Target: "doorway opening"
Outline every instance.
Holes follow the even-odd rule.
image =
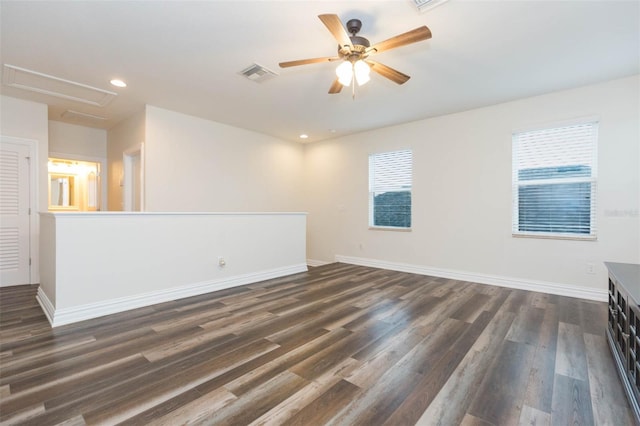
[[[123,173],[124,177],[123,200],[123,211],[144,211],[144,146],[142,143],[124,152],[123,157]]]
[[[49,200],[48,207],[49,211],[97,211],[101,209],[101,172],[102,166],[100,162],[85,161],[53,157],[49,157],[48,165],[49,185]]]

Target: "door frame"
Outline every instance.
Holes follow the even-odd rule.
[[[133,207],[132,192],[133,194],[133,181],[131,178],[133,170],[133,157],[140,156],[140,174],[139,178],[140,184],[140,195],[140,211],[145,211],[144,182],[145,169],[144,152],[144,143],[140,141],[140,143],[127,149],[123,153],[123,211],[132,211]]]
[[[39,162],[39,156],[38,149],[39,143],[37,140],[0,135],[0,145],[9,144],[28,146],[30,152],[29,165],[29,207],[30,211],[29,218],[29,284],[35,284],[37,280],[35,279],[37,274],[34,274],[34,267],[39,266],[39,207],[38,203],[39,195],[39,182],[38,178]]]

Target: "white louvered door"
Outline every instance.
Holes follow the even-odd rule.
[[[0,143],[0,286],[20,285],[30,283],[30,169],[31,148],[27,145],[8,142],[4,140]]]

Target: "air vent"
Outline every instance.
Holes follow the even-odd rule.
[[[243,70],[240,74],[244,76],[250,80],[256,82],[261,82],[277,76],[276,73],[258,64],[254,64]]]
[[[70,120],[85,120],[87,119],[101,121],[107,120],[107,117],[99,116],[91,114],[70,110],[65,110],[61,115],[61,117]]]
[[[420,12],[423,12],[434,8],[448,1],[449,0],[413,0],[413,2],[416,6]]]
[[[3,73],[3,83],[8,86],[31,91],[96,106],[103,107],[110,103],[117,95],[117,93],[100,89],[30,70],[18,67],[12,65],[4,64]]]

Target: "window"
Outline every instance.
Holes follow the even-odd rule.
[[[369,155],[369,225],[373,227],[383,227],[407,229],[411,227],[411,200],[412,178],[412,150],[407,150],[373,154]]]
[[[547,129],[514,133],[513,138],[513,173],[512,177],[513,189],[513,235],[521,235],[574,238],[595,239],[596,235],[595,221],[597,172],[596,167],[596,151],[598,123],[594,121]]]

